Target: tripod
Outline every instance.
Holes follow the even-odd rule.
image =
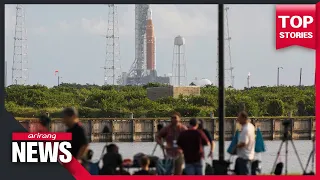
[[[302,170],[304,171],[304,169],[302,163],[302,162],[299,156],[296,148],[292,139],[290,138],[289,137],[289,132],[288,128],[289,124],[282,124],[285,126],[284,129],[285,132],[284,132],[281,144],[280,145],[279,150],[278,150],[276,158],[270,174],[273,174],[275,170],[277,163],[277,159],[278,161],[282,148],[283,144],[285,144],[285,175],[289,174],[288,173],[288,151],[289,141],[290,141],[294,150],[295,154],[296,155]]]
[[[312,140],[313,145],[312,150],[310,154],[306,165],[304,171],[304,175],[312,175],[316,174],[314,172],[315,167],[314,169],[315,161],[315,151],[316,153],[315,148],[315,135],[314,138]],[[310,163],[311,160],[311,170],[308,174],[307,171],[308,167]]]

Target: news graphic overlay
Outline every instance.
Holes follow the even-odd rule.
[[[54,163],[58,162],[63,163],[67,163],[71,162],[72,158],[72,153],[68,150],[72,147],[70,142],[72,138],[72,133],[12,133],[12,162],[17,163],[34,163],[38,162],[45,163]]]
[[[316,47],[316,5],[276,5],[276,49],[285,48],[291,46],[301,46],[306,48],[315,49]]]

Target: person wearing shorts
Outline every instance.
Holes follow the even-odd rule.
[[[166,154],[167,158],[171,158],[174,159],[174,175],[182,175],[183,170],[184,160],[183,154],[181,148],[178,147],[177,142],[180,133],[187,130],[187,127],[182,124],[181,121],[181,114],[177,112],[176,112],[171,115],[171,123],[165,127],[161,129],[159,133],[157,135],[156,140],[160,147],[166,151]],[[162,140],[163,138],[166,142],[166,146],[165,147]]]

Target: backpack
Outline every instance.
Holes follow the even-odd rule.
[[[156,167],[157,174],[160,175],[172,175],[174,164],[174,160],[172,159],[160,159],[162,160],[158,160]]]
[[[274,173],[276,175],[281,175],[282,173],[283,168],[284,164],[281,162],[279,162],[276,166]]]

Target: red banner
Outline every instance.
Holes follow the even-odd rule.
[[[301,46],[307,48],[316,49],[316,5],[276,5],[276,49],[285,48],[291,46]]]
[[[15,132],[17,133],[12,133],[12,141],[67,141],[72,140],[72,134],[70,133],[63,133],[59,132],[53,133],[23,133]]]

